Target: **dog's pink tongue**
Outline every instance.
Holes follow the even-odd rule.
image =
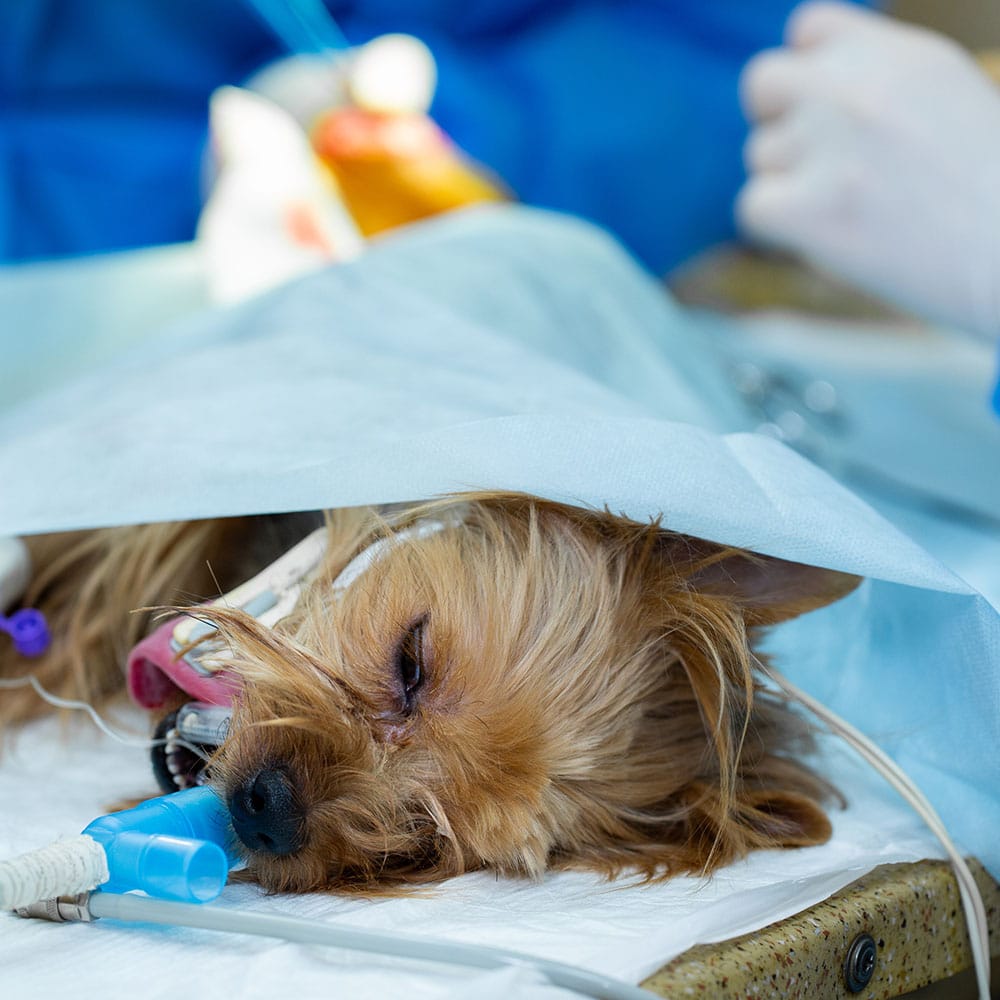
[[[163,624],[134,647],[127,661],[127,687],[132,700],[145,709],[160,709],[181,691],[199,701],[222,706],[230,706],[239,687],[238,679],[225,671],[203,673],[190,665],[186,659],[179,658],[171,645],[172,636],[179,619],[173,618]]]

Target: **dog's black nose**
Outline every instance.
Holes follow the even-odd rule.
[[[293,853],[301,847],[303,842],[305,812],[298,800],[291,780],[284,770],[273,768],[264,768],[251,776],[232,792],[228,803],[234,829],[242,843],[251,850],[281,856]]]

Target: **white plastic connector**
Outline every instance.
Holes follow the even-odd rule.
[[[29,582],[31,571],[31,563],[27,547],[19,538],[6,537],[0,539],[0,613],[5,612],[21,598]]]

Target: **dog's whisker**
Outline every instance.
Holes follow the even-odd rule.
[[[286,728],[311,729],[315,724],[314,720],[304,717],[285,716],[277,718],[258,720],[251,723],[248,729]]]

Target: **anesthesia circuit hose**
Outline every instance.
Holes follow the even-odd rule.
[[[56,919],[89,919],[102,917],[116,920],[163,924],[278,938],[302,944],[324,945],[424,961],[431,961],[482,969],[496,969],[511,966],[524,967],[538,971],[552,984],[601,1000],[650,1000],[654,995],[640,987],[583,969],[514,951],[476,945],[429,940],[397,933],[388,934],[274,914],[225,909],[213,906],[172,902],[131,894],[120,894],[98,891],[69,904],[66,915],[45,914]]]
[[[216,793],[204,785],[149,800],[130,810],[101,816],[86,827],[81,835],[0,864],[0,909],[14,909],[21,917],[40,917],[59,922],[91,920],[100,917],[275,937],[303,944],[320,944],[399,957],[489,969],[517,966],[534,969],[555,985],[606,1000],[648,1000],[651,994],[637,987],[587,970],[513,951],[382,933],[282,915],[243,911],[203,905],[221,893],[230,865],[238,861],[227,809]],[[137,888],[152,896],[132,895]]]

